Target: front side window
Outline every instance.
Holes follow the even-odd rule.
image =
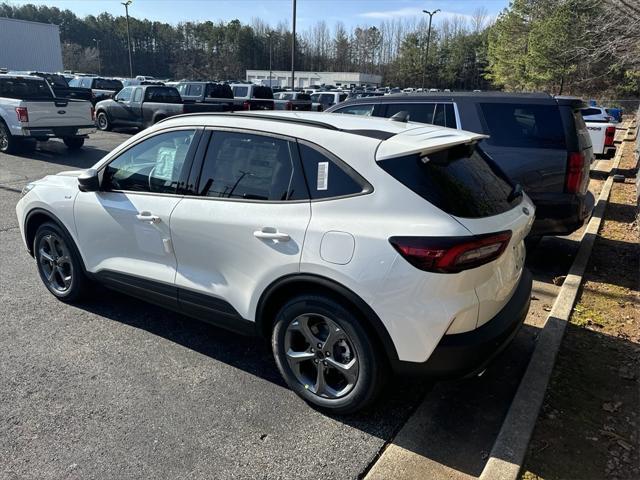
[[[126,87],[117,94],[115,98],[118,101],[128,102],[130,100],[132,92],[132,88],[130,87]]]
[[[363,116],[371,116],[373,112],[374,106],[373,104],[355,104],[357,105],[352,105],[335,110],[333,113],[337,113],[354,115]]]
[[[199,185],[199,194],[203,196],[236,199],[273,201],[298,200],[308,198],[302,173],[294,165],[295,144],[283,139],[237,132],[214,132],[203,165]]]
[[[312,199],[321,199],[359,194],[365,190],[362,183],[354,179],[355,172],[349,172],[322,152],[303,143],[299,143],[300,153],[305,174],[309,188],[310,195]]]
[[[120,155],[107,166],[104,173],[102,186],[104,190],[121,190],[137,192],[170,193],[176,193],[184,165],[187,158],[195,136],[196,130],[178,130],[157,135],[137,144]]]

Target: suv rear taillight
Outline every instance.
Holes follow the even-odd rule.
[[[613,146],[614,144],[615,135],[616,127],[612,126],[610,126],[606,128],[605,135],[605,140],[604,145],[607,146]]]
[[[508,245],[512,234],[511,230],[496,233],[466,237],[391,237],[389,240],[391,244],[400,254],[404,258],[415,267],[421,270],[439,273],[457,273],[464,270],[475,268],[488,263],[500,257]]]
[[[243,110],[250,110],[251,108],[250,102],[245,100],[243,103]]]
[[[584,167],[585,157],[582,152],[571,152],[568,154],[567,171],[565,188],[567,193],[578,193],[580,190],[584,174]]]
[[[19,122],[29,122],[29,118],[27,108],[25,107],[16,107],[15,109],[17,116]]]

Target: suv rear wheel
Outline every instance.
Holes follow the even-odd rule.
[[[368,405],[375,400],[384,382],[385,360],[376,349],[372,340],[355,315],[331,298],[317,295],[302,295],[292,299],[284,305],[278,314],[272,336],[272,348],[278,368],[290,388],[306,401],[327,411],[339,414],[351,413]]]
[[[110,131],[112,128],[107,115],[104,111],[102,111],[98,113],[97,118],[97,126],[99,130],[104,131]]]

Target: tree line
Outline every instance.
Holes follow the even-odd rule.
[[[482,6],[469,15],[435,17],[426,58],[427,18],[423,17],[384,20],[377,25],[366,25],[348,28],[340,21],[331,27],[323,20],[296,35],[296,71],[355,71],[382,75],[384,85],[466,90],[480,89],[533,90],[574,94],[610,92],[621,95],[640,95],[640,8],[631,0],[513,0],[497,18],[490,18]],[[247,25],[237,20],[228,21],[181,22],[175,25],[130,17],[134,73],[174,79],[244,79],[246,69],[290,70],[291,31],[286,20],[272,27],[257,18]],[[0,3],[0,16],[56,24],[60,27],[65,69],[96,72],[100,67],[103,75],[128,76],[126,18],[105,13],[78,18],[73,12],[55,7]]]

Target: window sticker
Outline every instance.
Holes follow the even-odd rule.
[[[327,190],[328,186],[328,178],[329,162],[318,162],[317,183],[317,190]]]
[[[172,147],[159,147],[154,177],[159,179],[170,180],[172,179],[174,166],[177,149]]]

